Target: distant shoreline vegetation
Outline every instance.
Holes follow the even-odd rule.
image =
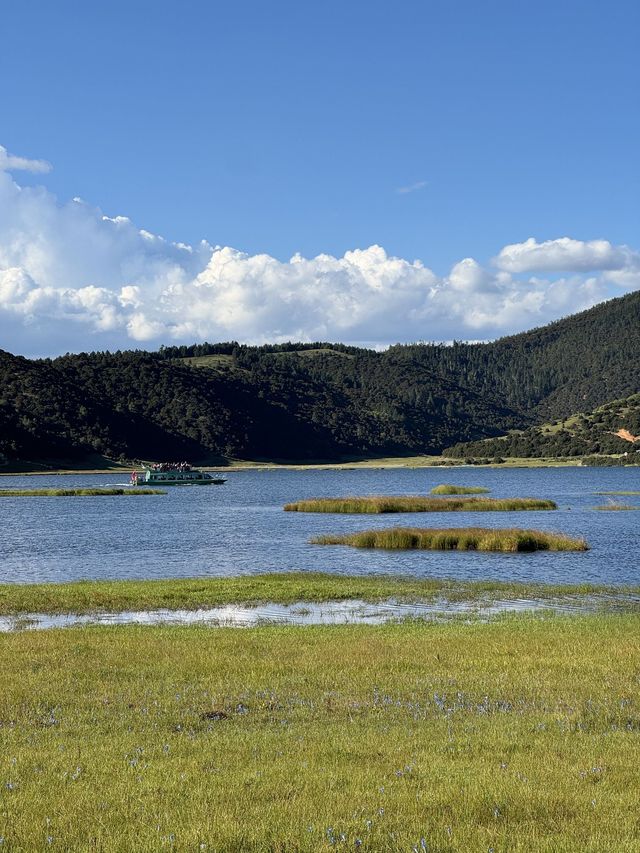
[[[85,488],[59,489],[52,488],[48,489],[0,489],[0,497],[64,497],[107,496],[125,496],[166,495],[166,491],[158,489],[133,488]]]
[[[590,548],[584,539],[541,531],[516,529],[466,528],[433,529],[425,528],[393,528],[335,535],[324,535],[313,538],[310,543],[324,545],[343,545],[361,548],[376,548],[388,550],[439,550],[516,552],[549,551],[585,551]]]
[[[505,512],[518,511],[556,510],[558,505],[552,500],[525,498],[513,498],[505,499],[470,497],[464,498],[445,498],[417,496],[382,496],[325,498],[302,500],[286,504],[283,510],[291,512],[340,513],[369,514],[437,512],[462,512],[473,511],[484,512],[501,511]]]

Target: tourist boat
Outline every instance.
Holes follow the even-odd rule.
[[[193,468],[187,463],[158,463],[148,466],[143,466],[143,471],[133,471],[131,475],[131,485],[138,486],[149,486],[160,485],[164,486],[175,485],[218,485],[226,482],[226,478],[216,474],[211,474]]]

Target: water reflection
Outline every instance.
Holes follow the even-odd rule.
[[[485,619],[504,613],[545,611],[565,615],[592,612],[634,609],[640,605],[640,598],[629,596],[572,596],[558,599],[519,599],[497,600],[491,602],[438,600],[431,602],[407,603],[390,600],[382,602],[371,603],[360,600],[314,602],[299,602],[289,605],[272,603],[256,606],[234,604],[193,610],[179,609],[175,610],[163,609],[114,613],[80,614],[51,614],[39,613],[0,617],[0,633],[18,630],[37,630],[88,625],[121,625],[128,624],[151,625],[204,625],[210,627],[254,627],[265,624],[310,625],[378,624],[405,619],[418,619],[436,621],[465,615]]]

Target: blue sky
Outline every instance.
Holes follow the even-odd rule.
[[[50,174],[21,172],[11,178],[26,189],[41,185],[62,206],[75,196],[110,217],[124,216],[148,232],[195,246],[200,240],[285,262],[296,252],[310,259],[324,252],[339,259],[348,251],[380,244],[389,256],[421,261],[440,278],[465,257],[486,264],[506,246],[534,238],[540,243],[566,237],[582,242],[605,240],[616,246],[638,244],[640,182],[638,176],[640,63],[637,58],[640,6],[637,2],[495,2],[342,2],[304,3],[118,2],[98,4],[22,0],[3,9],[3,37],[0,55],[0,144],[18,157],[45,159],[54,166]],[[614,293],[609,285],[559,311]],[[272,323],[264,327],[264,336],[296,332]],[[504,330],[478,326],[478,338]],[[377,329],[370,342],[384,343]]]

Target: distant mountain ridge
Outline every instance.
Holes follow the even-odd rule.
[[[436,453],[456,443],[486,438],[586,411],[640,391],[635,362],[640,351],[640,292],[601,304],[589,310],[541,328],[486,344],[396,345],[383,353],[332,343],[270,345],[253,347],[230,343],[164,347],[157,352],[133,351],[68,355],[52,360],[29,360],[0,351],[0,456],[6,460],[78,459],[95,452],[116,459],[186,458],[199,463],[230,458],[298,460],[336,460],[344,457]]]

